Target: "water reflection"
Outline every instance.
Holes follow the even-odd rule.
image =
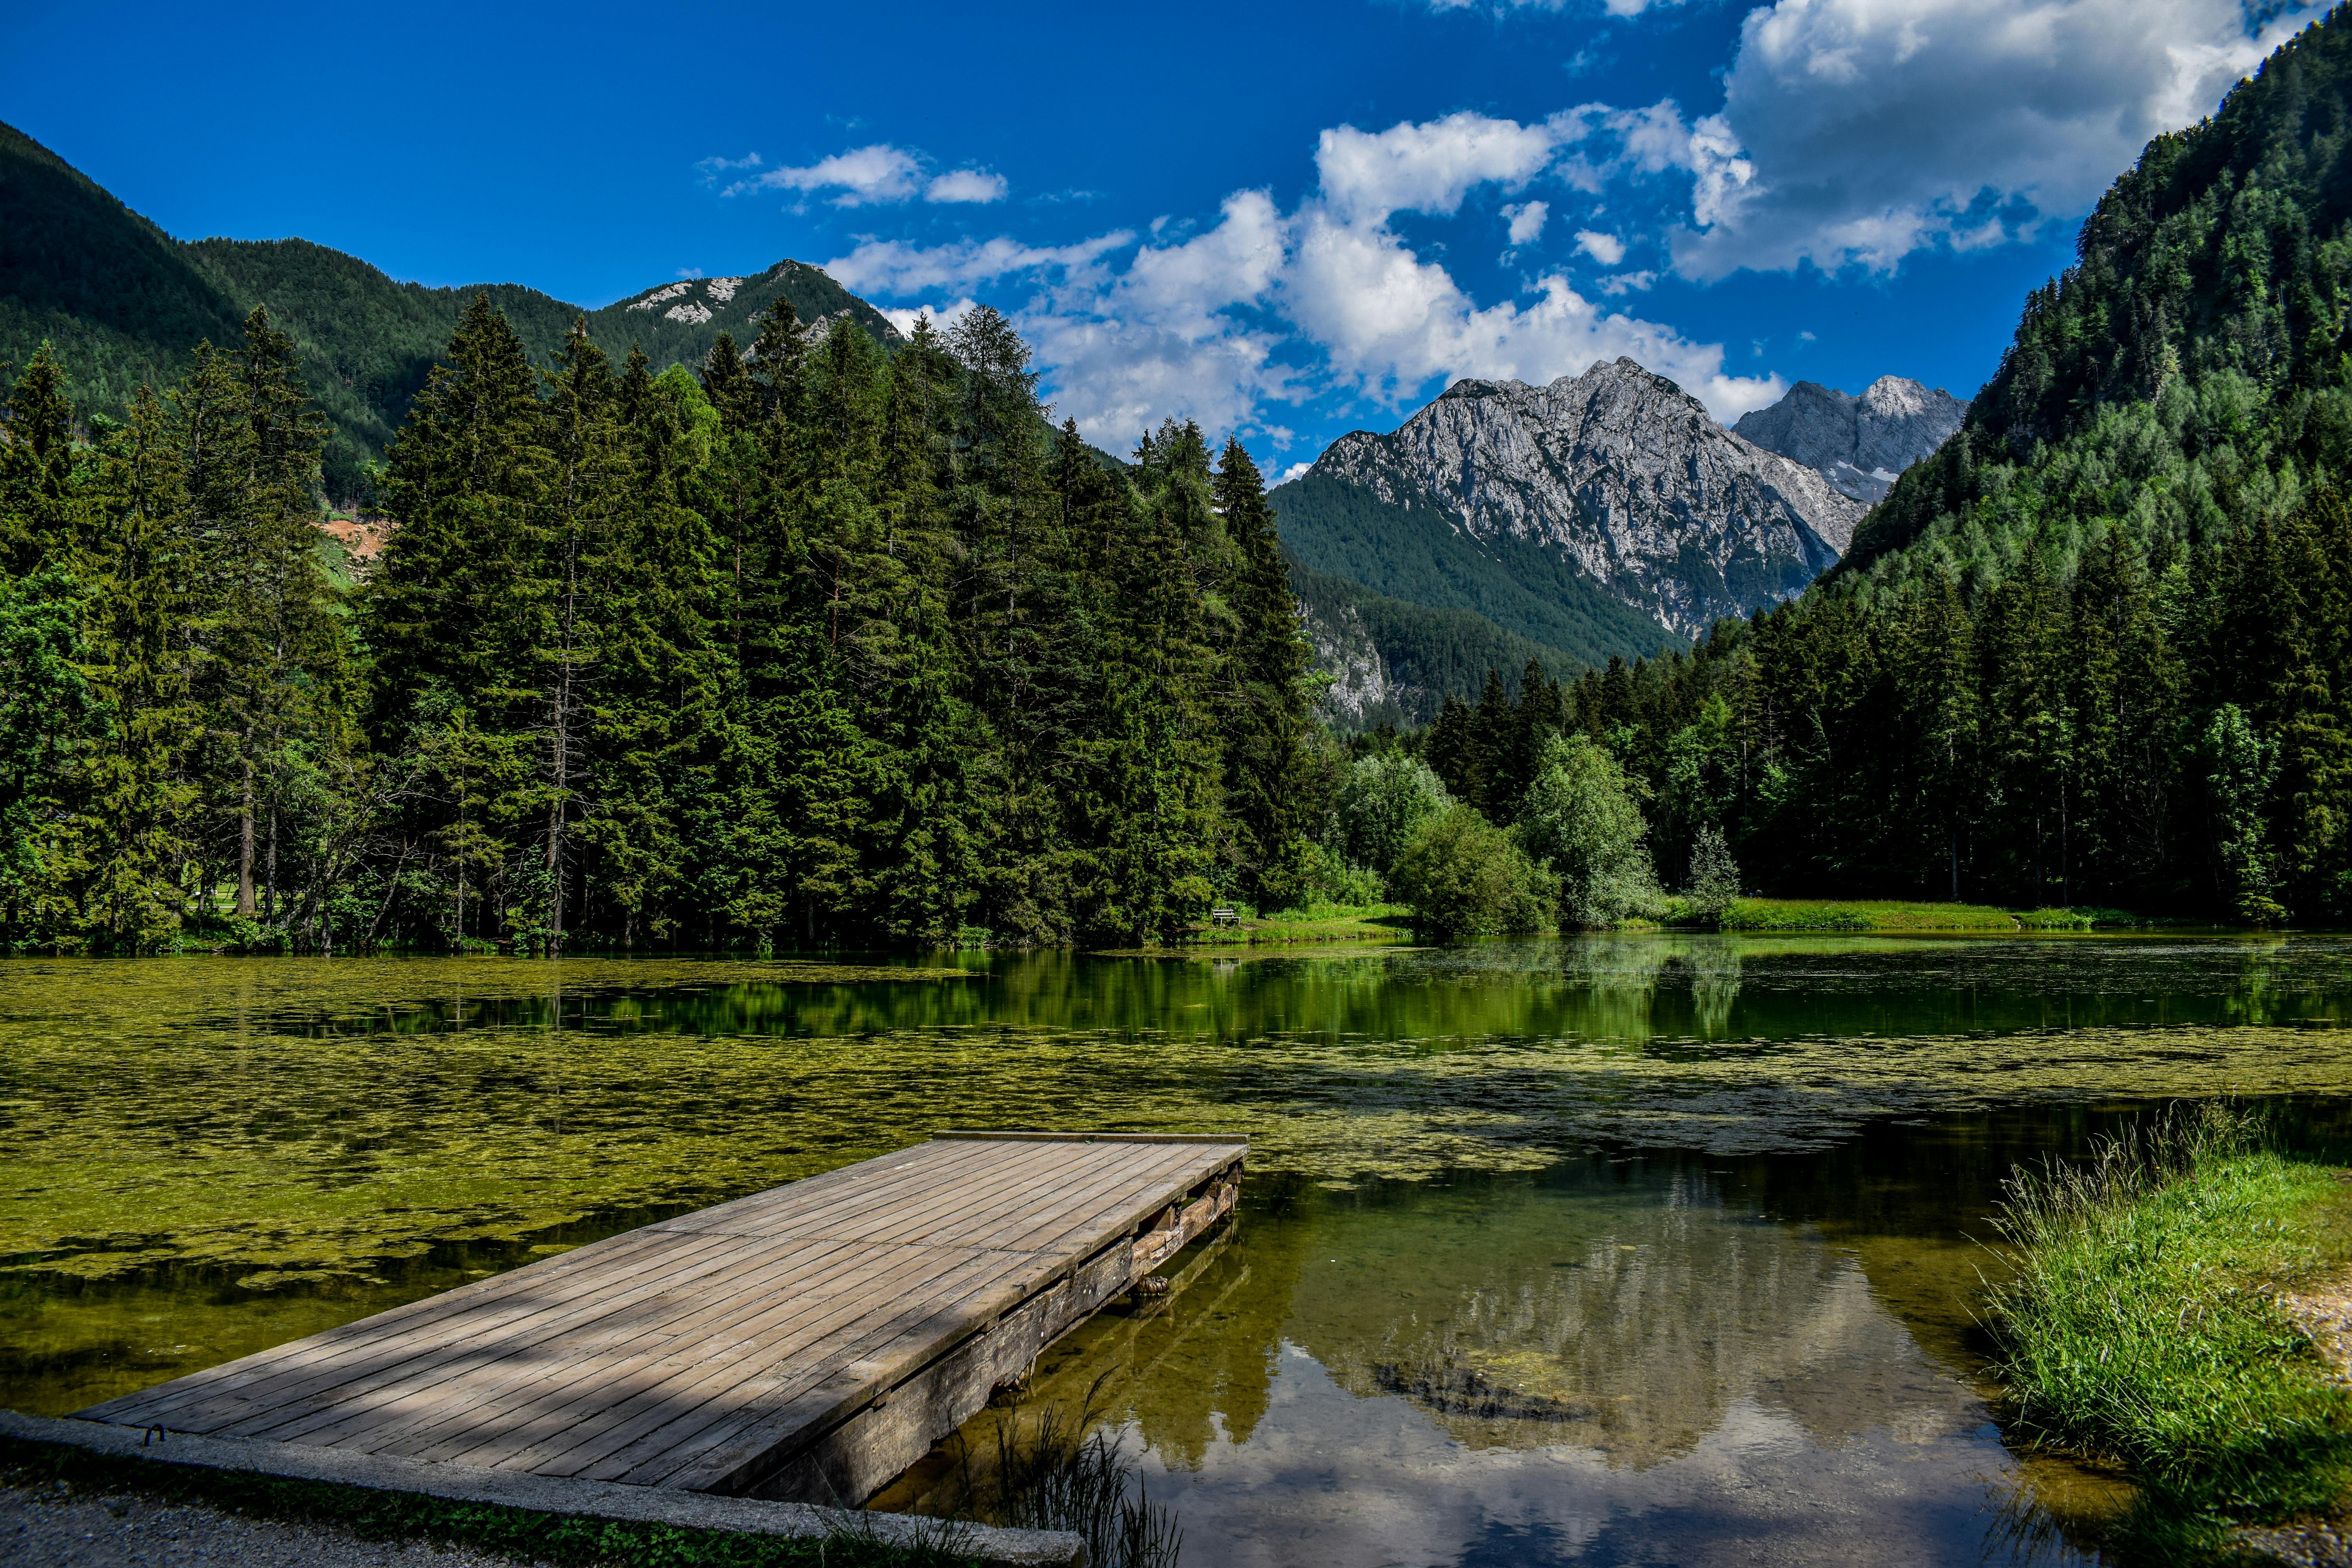
[[[1131,1316],[1101,1318],[1047,1355],[1030,1403],[1087,1404],[1143,1452],[1151,1495],[1175,1506],[1192,1562],[1309,1564],[1726,1561],[1791,1563],[2057,1563],[2084,1560],[2059,1537],[2018,1530],[2011,1497],[2058,1480],[2079,1512],[2085,1478],[2048,1471],[2032,1478],[2001,1446],[1962,1333],[1978,1253],[1963,1235],[1992,1166],[2084,1131],[2074,1115],[1946,1121],[1924,1141],[1953,1160],[1906,1157],[1900,1140],[1878,1140],[1834,1215],[1780,1209],[1774,1194],[1823,1194],[1821,1156],[1767,1157],[1722,1165],[1686,1156],[1590,1157],[1528,1177],[1463,1177],[1442,1185],[1384,1184],[1337,1195],[1297,1183],[1260,1190],[1234,1234],[1180,1264],[1180,1293]],[[945,1511],[960,1494],[962,1459],[951,1443],[874,1504]],[[999,1412],[968,1426],[965,1439],[984,1462]]]
[[[2296,1096],[2318,1115],[2352,1102],[2352,943],[2333,938],[1919,940],[1671,936],[1185,959],[994,954],[866,964],[589,961],[11,961],[0,964],[0,1405],[56,1414],[332,1325],[653,1217],[830,1169],[960,1124],[1245,1131],[1254,1139],[1247,1224],[1164,1314],[1097,1323],[1073,1342],[1058,1396],[1120,1367],[1117,1411],[1181,1498],[1195,1562],[1316,1559],[1298,1540],[1335,1540],[1320,1561],[1707,1560],[1753,1531],[1847,1560],[2032,1559],[2053,1485],[2095,1499],[2082,1478],[2018,1468],[1985,1424],[1966,1299],[1984,1256],[1968,1239],[2013,1158],[2080,1146],[2103,1104],[2248,1090]]]

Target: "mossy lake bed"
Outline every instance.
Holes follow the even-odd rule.
[[[1248,1131],[1255,1142],[1241,1220],[1187,1261],[1185,1289],[1148,1315],[1100,1317],[1048,1356],[1032,1404],[1077,1408],[1126,1439],[1154,1500],[1173,1507],[1190,1563],[1743,1562],[1766,1539],[1775,1562],[2086,1562],[2131,1493],[2109,1471],[2027,1453],[2005,1427],[1979,1312],[2001,1180],[2024,1163],[2069,1156],[2171,1098],[2254,1097],[2302,1140],[2340,1142],[2352,1106],[2352,941],[2140,935],[2047,936],[1630,935],[1441,949],[1334,947],[1144,957],[985,953],[863,963],[583,960],[11,960],[0,966],[0,1405],[57,1415],[661,1215],[837,1166],[958,1125]],[[944,1456],[876,1500],[884,1507],[942,1507]]]

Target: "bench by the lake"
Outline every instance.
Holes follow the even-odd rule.
[[[902,1152],[658,1223],[79,1412],[81,1419],[215,1437],[289,1443],[508,1472],[817,1503],[859,1503],[983,1406],[994,1387],[1022,1377],[1043,1348],[1125,1291],[1233,1206],[1247,1141],[1208,1137],[953,1132]]]

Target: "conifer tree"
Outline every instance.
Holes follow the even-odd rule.
[[[79,547],[72,479],[72,416],[62,376],[49,344],[44,342],[8,392],[0,426],[0,552],[5,570],[21,577],[49,562],[71,570]]]
[[[1227,538],[1239,557],[1231,595],[1239,623],[1233,662],[1240,690],[1228,759],[1227,797],[1252,874],[1252,892],[1260,901],[1280,908],[1304,896],[1311,826],[1322,820],[1323,805],[1307,748],[1312,723],[1306,679],[1309,657],[1259,471],[1236,439],[1222,454],[1214,482],[1215,503]]]

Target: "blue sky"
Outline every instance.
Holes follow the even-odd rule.
[[[2066,264],[2078,219],[2153,132],[2193,121],[2314,7],[2215,0],[1366,0],[1115,7],[1097,5],[273,7],[19,0],[0,64],[0,113],[178,237],[310,237],[428,284],[512,279],[590,306],[681,276],[751,273],[785,256],[818,263],[896,312],[992,303],[1024,326],[1057,406],[1113,450],[1171,414],[1236,434],[1278,475],[1352,427],[1388,428],[1462,374],[1547,381],[1624,353],[1676,379],[1727,420],[1803,378],[1855,390],[1891,372],[1969,395],[1996,365],[2025,290]]]

